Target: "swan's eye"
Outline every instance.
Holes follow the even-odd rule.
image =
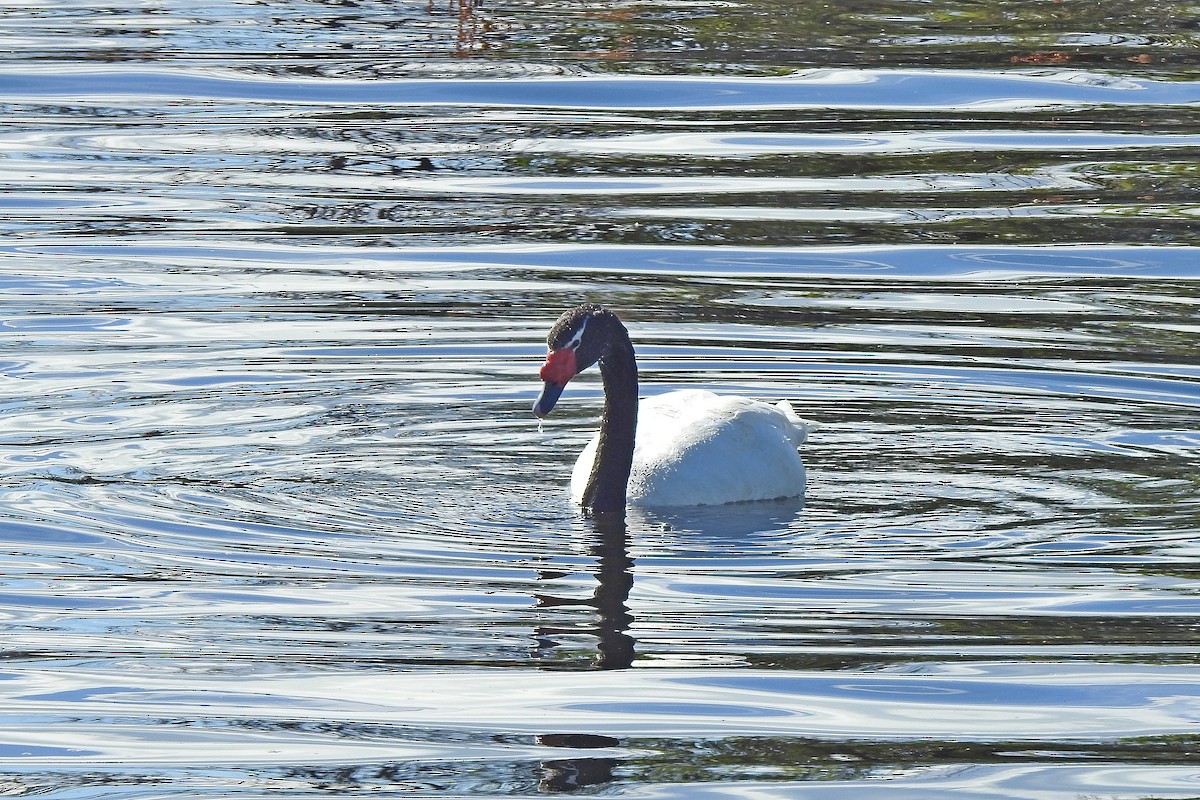
[[[581,344],[587,325],[587,321],[585,320],[569,341],[564,344],[562,348],[568,348],[576,351]]]

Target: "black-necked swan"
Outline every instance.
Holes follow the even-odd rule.
[[[785,401],[772,405],[745,397],[717,395],[703,390],[678,390],[639,401],[636,358],[627,330],[616,315],[599,305],[583,304],[562,314],[546,338],[549,352],[539,374],[545,385],[532,410],[539,419],[550,413],[570,378],[598,361],[606,395],[602,421],[596,437],[584,448],[573,470],[571,492],[574,502],[596,511],[623,511],[627,501],[642,506],[693,506],[796,497],[805,493],[805,471],[796,447],[804,441],[808,427]]]

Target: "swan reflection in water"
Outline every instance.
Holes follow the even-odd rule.
[[[691,554],[706,559],[728,555],[742,556],[778,553],[778,544],[786,551],[797,532],[791,527],[806,504],[804,496],[772,500],[716,505],[643,508],[631,507],[628,514],[628,525],[638,531],[637,538],[642,545],[653,548],[657,553],[677,555]]]
[[[542,761],[540,765],[543,774],[538,787],[542,793],[575,792],[583,787],[612,782],[615,778],[614,771],[622,763],[622,759],[611,757],[584,757],[580,758]],[[603,749],[619,747],[621,742],[616,738],[590,734],[550,734],[536,737],[537,743],[544,746],[576,749]]]
[[[597,620],[592,632],[597,637],[597,653],[593,665],[596,670],[629,669],[635,657],[635,640],[627,633],[634,620],[626,605],[633,582],[633,561],[628,552],[628,532],[624,512],[596,512],[590,517],[595,538],[589,552],[597,559],[596,576],[597,584],[591,597],[583,600],[562,598],[541,594],[537,595],[538,607],[545,608],[569,605],[586,605],[595,609]],[[622,763],[622,759],[610,757],[585,757],[541,761],[539,791],[549,793],[574,792],[583,787],[613,782],[615,769]],[[535,741],[542,746],[574,749],[605,749],[618,747],[621,741],[611,737],[592,734],[564,733],[548,733],[536,737]],[[540,628],[538,632],[542,641],[551,640],[554,633],[579,633],[575,628]],[[542,573],[545,578],[557,577],[552,573]]]
[[[595,609],[597,620],[591,632],[597,637],[597,655],[593,665],[597,669],[608,670],[629,668],[635,656],[635,642],[627,632],[633,621],[626,604],[633,581],[633,561],[628,552],[628,532],[624,512],[597,512],[591,516],[594,537],[590,552],[597,559],[596,576],[597,584],[591,597],[586,599],[565,598],[540,593],[536,596],[538,608],[584,605]],[[542,626],[538,630],[539,639],[552,646],[553,634],[577,634],[578,628],[559,628]],[[557,573],[542,572],[539,577],[546,579],[558,577]]]
[[[596,585],[589,599],[573,599],[537,594],[538,608],[587,605],[596,611],[596,624],[589,630],[597,637],[596,654],[591,667],[600,670],[629,669],[636,655],[635,640],[628,633],[634,619],[626,604],[633,584],[633,560],[629,554],[629,521],[641,535],[675,539],[674,554],[683,555],[682,542],[689,542],[687,551],[708,551],[762,551],[763,536],[778,536],[795,519],[805,504],[801,497],[792,500],[690,508],[658,509],[630,509],[628,519],[624,512],[594,512],[590,518],[594,537],[589,551],[596,559]],[[584,787],[613,782],[615,770],[624,762],[621,758],[600,756],[541,760],[539,791],[549,793],[575,792]],[[546,747],[605,750],[622,746],[619,739],[607,736],[577,733],[548,733],[537,736],[535,742]],[[547,649],[554,647],[554,634],[579,634],[579,629],[544,627],[538,629],[539,639]],[[542,572],[541,577],[550,581],[561,573]]]
[[[538,609],[587,606],[595,610],[595,625],[585,630],[597,638],[593,669],[609,670],[630,668],[635,657],[635,641],[627,632],[635,621],[626,604],[634,582],[632,558],[629,553],[630,527],[637,531],[638,540],[662,556],[704,559],[778,555],[792,548],[793,524],[805,506],[803,497],[782,500],[710,506],[645,509],[632,507],[626,512],[593,512],[590,516],[592,539],[589,553],[596,558],[595,587],[590,598],[579,599],[540,592],[535,595]],[[556,647],[555,635],[579,635],[581,628],[545,625],[537,627],[538,651],[548,651]],[[551,581],[565,576],[562,572],[541,569],[538,580]]]

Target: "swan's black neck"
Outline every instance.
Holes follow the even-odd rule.
[[[624,511],[627,486],[632,464],[636,427],[638,390],[637,369],[633,348],[626,330],[617,321],[608,351],[599,360],[605,395],[605,403],[596,456],[589,479],[583,494],[582,505],[597,512]]]

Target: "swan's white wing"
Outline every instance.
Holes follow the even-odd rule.
[[[628,489],[629,502],[645,506],[677,506],[710,505],[801,496],[804,492],[805,470],[796,448],[803,441],[812,424],[800,419],[785,400],[775,406],[742,397],[721,396],[702,390],[682,390],[640,401],[633,468]],[[573,468],[571,487],[572,500],[579,504],[594,462],[599,435],[587,444]]]
[[[745,398],[720,396],[700,390],[686,390],[651,398],[641,403],[633,470],[629,486],[629,501],[645,506],[708,505],[799,496],[804,493],[805,477],[797,446],[804,438],[807,429],[793,411],[790,415],[781,408]]]

